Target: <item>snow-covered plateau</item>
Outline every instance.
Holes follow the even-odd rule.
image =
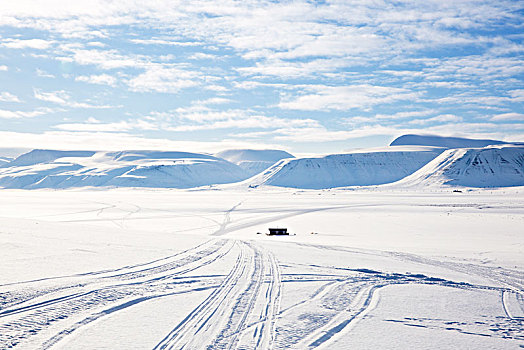
[[[0,349],[404,349],[520,349],[524,343],[524,186],[490,190],[476,188],[453,193],[449,188],[429,188],[414,190],[378,187],[363,189],[304,190],[269,187],[262,189],[152,189],[0,190]],[[290,236],[268,236],[264,234],[272,226],[288,227]]]

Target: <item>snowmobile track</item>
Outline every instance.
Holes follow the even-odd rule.
[[[266,349],[271,348],[274,337],[274,326],[279,309],[281,290],[280,271],[276,260],[273,255],[249,243],[237,241],[238,254],[236,262],[219,287],[213,292],[199,305],[161,341],[154,349],[202,349],[206,348],[221,349],[234,349],[244,347],[256,349]],[[253,333],[247,334],[251,324],[256,324]]]
[[[190,279],[186,281],[173,279],[174,277],[183,275],[219,260],[233,248],[234,243],[226,240],[219,240],[210,245],[206,245],[189,254],[184,255],[178,259],[136,271],[101,277],[78,287],[66,287],[44,292],[22,303],[18,303],[16,308],[3,309],[0,313],[0,348],[11,348],[39,334],[42,330],[51,328],[57,330],[57,334],[51,337],[52,342],[44,341],[44,344],[54,344],[79,327],[71,326],[71,322],[81,325],[88,323],[104,314],[108,314],[107,310],[117,311],[140,302],[161,296],[183,293],[189,290],[202,290],[219,284],[219,278],[203,281],[197,281]],[[75,322],[78,318],[86,314],[92,315],[86,318],[89,322]]]

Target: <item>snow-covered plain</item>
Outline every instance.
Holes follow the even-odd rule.
[[[456,192],[441,188],[412,191],[377,187],[364,190],[297,190],[266,187],[253,190],[226,189],[190,190],[161,189],[1,190],[0,195],[0,348],[30,349],[223,349],[227,348],[262,349],[444,349],[516,349],[524,347],[524,187]],[[256,233],[277,225],[288,227],[293,235],[279,238]]]

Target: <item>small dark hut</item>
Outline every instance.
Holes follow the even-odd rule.
[[[289,235],[289,231],[288,233],[287,228],[269,228],[269,235]]]

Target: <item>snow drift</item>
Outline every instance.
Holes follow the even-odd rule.
[[[188,188],[206,185],[236,182],[246,178],[246,173],[239,167],[225,160],[208,155],[195,153],[181,152],[139,151],[107,152],[78,151],[33,150],[0,167],[0,186],[7,188],[65,188],[89,186],[148,187],[179,188]]]
[[[440,186],[445,185],[484,188],[495,187],[524,186],[524,146],[494,146],[484,148],[458,149],[447,150],[416,172],[392,185],[401,187],[420,186]]]
[[[380,151],[365,153],[354,153],[329,155],[321,158],[302,158],[281,160],[266,171],[246,181],[252,188],[261,185],[269,185],[287,187],[311,189],[321,189],[348,186],[361,186],[383,184],[397,181],[414,172],[436,157],[441,151],[429,148],[422,148],[416,151],[395,150],[391,148],[387,151]]]
[[[237,165],[243,169],[249,177],[257,174],[265,170],[280,160],[288,158],[294,158],[294,156],[287,152],[280,150],[264,150],[242,149],[235,149],[231,150],[227,150],[217,153],[216,156],[227,160]]]

